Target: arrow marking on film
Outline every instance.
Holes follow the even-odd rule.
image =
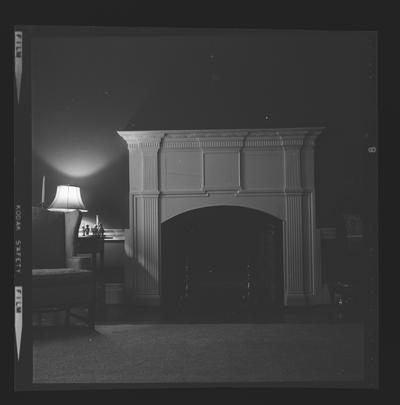
[[[16,31],[15,34],[15,73],[17,92],[17,102],[19,103],[20,92],[22,76],[22,31]]]
[[[22,334],[22,325],[23,321],[22,316],[22,286],[16,286],[15,289],[15,333],[16,337],[17,355],[18,360],[19,360],[20,354],[21,340]]]

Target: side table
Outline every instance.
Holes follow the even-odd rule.
[[[99,313],[103,313],[105,304],[104,270],[104,238],[96,236],[83,236],[79,237],[78,236],[77,251],[78,254],[85,254],[90,253],[92,257],[92,269],[95,273],[96,283],[96,301],[97,305],[96,312]],[[99,261],[97,261],[97,255],[99,255]]]

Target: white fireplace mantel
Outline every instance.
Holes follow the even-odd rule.
[[[130,225],[125,237],[125,249],[127,256],[125,275],[127,294],[134,302],[146,305],[160,305],[161,249],[161,223],[184,212],[197,208],[220,205],[242,206],[259,210],[279,218],[283,223],[283,239],[284,296],[286,305],[301,305],[318,302],[321,285],[320,270],[316,263],[315,194],[314,169],[314,144],[323,127],[305,128],[249,129],[154,131],[118,131],[119,135],[127,142],[129,153]]]

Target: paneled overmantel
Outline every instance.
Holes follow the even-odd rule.
[[[161,258],[161,223],[188,210],[209,206],[224,205],[242,206],[259,210],[275,216],[283,221],[283,232],[285,305],[301,305],[309,302],[318,303],[320,288],[320,271],[316,263],[315,194],[314,173],[314,144],[323,127],[305,128],[206,130],[153,131],[118,131],[119,135],[128,143],[129,156],[130,227],[127,233],[125,243],[127,258],[125,273],[127,293],[135,302],[151,305],[158,305],[160,301],[160,278],[162,273]]]

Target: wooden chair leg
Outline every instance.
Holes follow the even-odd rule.
[[[92,286],[92,297],[89,303],[88,308],[88,325],[90,330],[94,330],[95,324],[96,313],[97,295],[97,283],[95,278],[93,275]],[[94,260],[92,261],[93,269],[93,273],[95,276],[95,272],[96,266],[95,267],[96,254],[94,254]]]

